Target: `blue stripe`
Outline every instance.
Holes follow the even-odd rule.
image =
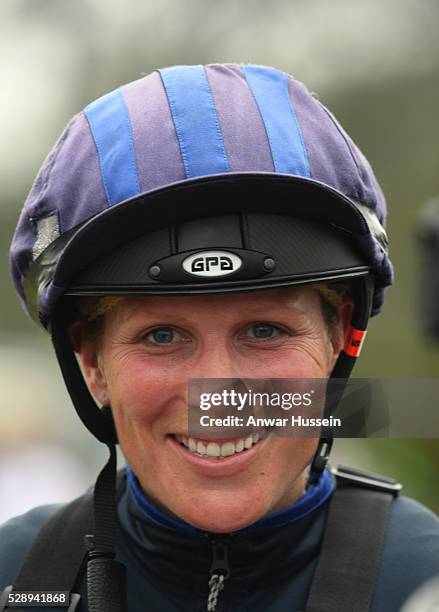
[[[301,130],[291,102],[288,90],[288,78],[286,74],[275,69],[257,66],[242,66],[248,84],[253,94],[266,130],[271,150],[275,171],[281,173],[286,173],[306,177],[310,177],[309,161],[305,147]]]
[[[84,109],[97,148],[102,179],[108,203],[111,206],[136,195],[140,193],[140,187],[132,135],[132,128],[126,105],[120,90],[115,90],[93,102]]]
[[[189,178],[213,174],[228,172],[230,169],[216,110],[204,67],[200,66],[175,66],[159,70],[165,88],[178,139],[186,177]]]

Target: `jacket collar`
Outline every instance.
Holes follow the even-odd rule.
[[[287,508],[230,535],[228,539],[228,552],[231,577],[250,585],[261,579],[265,585],[276,583],[295,573],[303,571],[317,556],[320,547],[326,513],[327,502],[334,489],[334,479],[327,470],[316,485],[308,489],[303,497]],[[207,582],[212,561],[215,534],[209,534],[193,527],[184,522],[169,515],[158,508],[144,495],[133,472],[127,469],[128,485],[118,505],[119,521],[127,555],[142,574],[146,573],[161,582],[165,581],[188,586],[188,581],[195,587],[203,589]]]

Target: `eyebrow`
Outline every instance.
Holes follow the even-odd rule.
[[[128,321],[133,317],[144,317],[145,319],[158,320],[170,319],[177,324],[184,324],[193,323],[196,316],[190,308],[188,312],[183,314],[175,307],[170,304],[165,306],[158,304],[151,304],[151,307],[143,310],[144,306],[139,304],[130,308],[129,312],[124,314],[122,319],[124,322]],[[247,304],[241,313],[239,313],[239,318],[246,319],[253,317],[260,320],[264,320],[278,317],[297,316],[302,316],[306,314],[306,310],[291,303],[278,303],[267,302],[263,303]],[[223,308],[228,312],[238,311],[231,304]],[[204,312],[209,312],[209,306],[204,306]]]

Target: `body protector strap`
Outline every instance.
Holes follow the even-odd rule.
[[[391,503],[400,490],[402,485],[393,480],[370,474],[362,471],[340,466],[333,471],[337,479],[337,488],[330,502],[321,550],[306,606],[305,612],[369,612],[374,594],[380,566]]]
[[[322,547],[305,612],[368,612],[372,599],[378,574],[391,503],[402,486],[394,481],[349,468],[339,468],[333,470],[337,480],[337,486],[330,503]],[[25,612],[24,609],[6,607],[7,595],[14,590],[64,590],[72,593],[70,606],[67,612],[74,612],[80,599],[77,589],[87,557],[87,535],[94,530],[92,492],[88,491],[85,495],[64,506],[45,523],[32,545],[13,587],[7,587],[0,597],[0,612],[11,610]],[[89,612],[114,612],[126,609],[114,607],[111,600],[99,603],[99,593],[125,589],[125,584],[114,585],[100,579],[99,573],[92,576],[87,572]],[[125,488],[124,473],[119,471],[117,482],[117,493],[118,499]],[[91,591],[97,591],[94,605],[90,600]],[[126,601],[126,595],[122,593],[117,596]]]

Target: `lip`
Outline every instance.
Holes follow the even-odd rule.
[[[269,435],[261,439],[248,450],[220,459],[216,459],[198,456],[194,454],[181,445],[173,435],[168,435],[167,439],[172,446],[182,459],[186,461],[196,472],[202,475],[214,477],[232,476],[246,469],[257,457],[260,451],[270,437]]]

